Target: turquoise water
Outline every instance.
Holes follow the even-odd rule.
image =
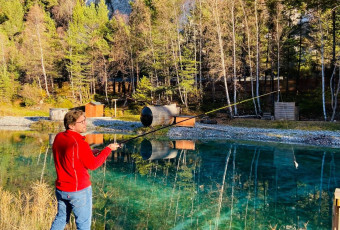
[[[273,229],[331,229],[332,199],[335,188],[340,186],[340,175],[335,173],[339,170],[340,154],[339,149],[311,147],[269,143],[221,141],[206,141],[186,142],[187,149],[183,149],[182,144],[177,142],[148,140],[146,139],[127,144],[118,152],[110,156],[104,166],[91,173],[94,191],[94,218],[98,226],[107,229]],[[45,179],[52,187],[55,176],[53,161],[49,144],[49,136],[25,132],[2,132],[0,153],[0,185],[11,191],[23,189],[36,180]],[[104,142],[108,142],[115,137],[104,134]]]

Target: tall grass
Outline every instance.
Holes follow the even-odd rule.
[[[53,189],[49,187],[46,183],[42,182],[37,182],[32,185],[29,192],[19,192],[15,194],[9,192],[0,187],[0,230],[16,229],[23,230],[50,229],[52,221],[53,221],[56,214],[57,208],[57,204],[55,196],[51,194]]]

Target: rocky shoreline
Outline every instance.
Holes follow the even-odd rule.
[[[301,144],[320,146],[333,147],[340,148],[340,132],[330,131],[310,131],[300,130],[278,129],[251,128],[239,127],[235,127],[226,125],[214,124],[206,124],[196,123],[195,128],[181,127],[172,127],[167,134],[168,138],[176,140],[176,139],[205,140],[222,140],[227,139],[256,141]],[[118,120],[104,117],[98,118],[87,118],[88,131],[124,133],[133,133],[135,129],[142,127],[141,122],[131,122]],[[48,120],[48,117],[14,117],[6,116],[4,117],[0,117],[0,130],[30,130],[30,125],[39,120]]]
[[[312,145],[317,146],[333,147],[340,148],[340,132],[328,131],[307,131],[301,130],[279,129],[250,128],[240,127],[236,127],[225,125],[213,125],[196,123],[195,128],[177,127],[171,128],[167,135],[172,139],[200,139],[221,140],[225,139],[242,140],[269,142],[274,142],[298,144]]]

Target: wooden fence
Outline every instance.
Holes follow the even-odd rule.
[[[275,112],[274,117],[275,115],[275,120],[298,120],[299,113],[298,108],[299,107],[295,106],[295,102],[275,102],[275,107],[274,105]]]

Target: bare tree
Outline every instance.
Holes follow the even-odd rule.
[[[280,50],[281,48],[280,41],[282,33],[282,26],[280,26],[281,14],[282,10],[282,6],[280,2],[278,0],[277,4],[276,17],[276,34],[277,52],[277,91],[278,89],[277,98],[277,102],[279,102],[280,98]]]
[[[326,121],[327,119],[325,97],[325,75],[324,58],[324,35],[323,31],[321,18],[319,18],[318,21],[320,31],[321,41],[321,63],[322,71],[321,69],[322,81],[322,96],[323,110],[324,120]]]
[[[258,10],[258,2],[259,1],[255,0],[255,15],[256,33],[256,94],[258,106],[259,113],[262,113],[261,108],[259,94],[259,87],[260,83],[259,79],[260,63],[260,47],[259,49],[260,41],[260,33],[259,29]]]
[[[215,21],[219,47],[222,72],[225,88],[226,97],[228,106],[229,106],[229,110],[231,117],[233,117],[233,113],[232,109],[230,105],[230,101],[228,88],[227,77],[225,61],[224,53],[224,49],[222,36],[222,32],[220,20],[219,11],[218,0],[215,0],[215,2],[213,10],[213,16]]]
[[[236,40],[235,35],[236,37],[235,26],[235,17],[234,13],[235,9],[235,0],[231,0],[231,10],[232,20],[231,18],[232,24],[232,34],[233,52],[233,74],[234,92],[234,111],[235,115],[238,115],[237,106],[237,82],[236,63]]]
[[[329,121],[334,121],[335,116],[338,102],[337,98],[338,98],[340,86],[340,64],[339,66],[335,65],[332,75],[330,79],[331,98],[331,102],[332,112],[331,120]],[[334,80],[334,76],[336,75],[336,70],[338,66],[339,68],[339,77],[337,86],[335,91],[334,93],[334,88],[333,84]]]
[[[244,16],[246,29],[247,39],[248,57],[249,63],[249,67],[251,86],[251,94],[253,99],[253,103],[256,116],[257,114],[258,116],[256,101],[255,103],[254,88],[253,77],[252,60],[252,55],[250,41],[250,31],[248,21],[247,13],[246,13],[243,0],[240,0],[240,1],[242,8]]]

